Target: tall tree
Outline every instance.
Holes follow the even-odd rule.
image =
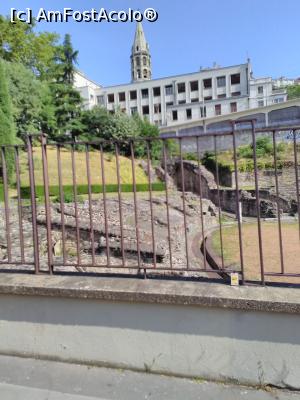
[[[59,36],[57,34],[46,32],[36,33],[34,30],[34,24],[30,25],[20,21],[15,21],[15,23],[11,23],[10,19],[0,15],[0,57],[7,61],[20,63],[29,68],[42,79],[48,79],[53,68],[58,48],[57,44]]]
[[[6,73],[3,61],[0,59],[0,145],[15,144],[15,131],[14,127],[12,111],[11,100],[9,93]],[[14,168],[14,162],[13,155],[11,150],[6,150],[6,162],[8,174],[9,179],[11,179]]]
[[[77,64],[78,51],[74,51],[71,41],[71,37],[68,33],[65,37],[63,44],[60,49],[57,59],[57,66],[54,75],[55,81],[51,84],[51,88],[55,109],[55,113],[57,124],[58,133],[60,137],[64,137],[67,131],[71,134],[78,134],[82,131],[81,119],[81,112],[82,100],[80,94],[73,86],[75,67],[76,62]]]
[[[78,51],[73,49],[72,43],[71,42],[71,38],[70,34],[66,34],[64,40],[62,48],[62,55],[61,60],[62,64],[62,73],[63,81],[71,85],[74,81],[74,77],[75,67],[78,63]]]

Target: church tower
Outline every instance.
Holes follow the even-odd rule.
[[[146,41],[143,29],[141,22],[138,22],[137,24],[134,41],[132,48],[131,57],[131,76],[132,82],[147,80],[151,80],[151,58],[148,44]]]

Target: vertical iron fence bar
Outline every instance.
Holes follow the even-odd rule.
[[[7,253],[8,263],[12,262],[11,238],[10,227],[10,214],[8,186],[8,175],[6,157],[6,150],[4,146],[1,147],[2,166],[3,184],[4,192],[4,196],[5,218],[6,233],[7,249]]]
[[[168,237],[169,251],[170,261],[170,265],[171,269],[173,268],[172,257],[172,248],[171,239],[170,222],[169,203],[168,184],[168,179],[167,164],[166,147],[165,140],[163,140],[163,159],[164,163],[165,179],[165,185],[166,205],[167,217]]]
[[[147,140],[147,171],[148,177],[149,197],[150,206],[151,226],[152,242],[153,254],[153,258],[154,268],[156,268],[156,248],[155,237],[154,218],[153,207],[152,186],[152,182],[150,165],[150,161],[151,157],[150,150],[149,140]]]
[[[58,176],[59,186],[60,206],[61,222],[62,234],[62,238],[63,258],[63,262],[65,266],[67,261],[66,252],[66,245],[65,243],[66,239],[65,220],[64,199],[64,192],[62,179],[62,175],[61,154],[61,148],[60,144],[56,144],[57,152],[57,160]]]
[[[187,224],[186,215],[185,196],[185,181],[183,164],[182,153],[182,138],[179,138],[180,161],[181,173],[181,181],[182,196],[183,210],[184,224],[185,244],[186,255],[187,265],[187,269],[189,269],[189,254],[188,241]]]
[[[85,147],[86,163],[87,178],[88,184],[88,200],[89,210],[90,230],[90,234],[92,249],[92,264],[95,265],[95,249],[94,228],[93,220],[92,203],[92,197],[91,180],[90,167],[89,146],[87,143]]]
[[[251,121],[251,132],[252,136],[253,154],[254,165],[255,187],[256,198],[257,220],[258,229],[259,249],[260,260],[261,274],[261,284],[263,285],[265,284],[264,267],[263,253],[262,240],[261,224],[260,213],[260,204],[259,185],[258,181],[257,164],[256,143],[255,128],[254,121]]]
[[[122,262],[122,266],[125,267],[125,260],[124,241],[123,222],[122,201],[122,194],[120,178],[119,154],[119,148],[118,143],[115,143],[116,166],[117,174],[118,193],[119,209],[120,226],[121,246]]]
[[[300,191],[299,184],[298,164],[297,149],[297,142],[296,131],[294,128],[293,133],[293,138],[294,156],[295,172],[296,186],[296,190],[298,215],[298,219],[299,235],[299,241],[300,239],[300,196],[299,189]]]
[[[30,183],[31,203],[32,225],[34,254],[35,272],[36,274],[40,272],[39,247],[39,242],[37,224],[37,211],[36,198],[35,181],[34,164],[33,157],[32,140],[32,136],[27,136],[27,151],[28,157],[29,177]]]
[[[202,175],[200,163],[200,137],[199,137],[195,140],[197,140],[197,160],[198,170],[199,188],[200,204],[201,222],[202,242],[203,251],[204,263],[204,268],[206,271],[207,267],[206,253],[205,232],[204,226],[203,207],[203,203],[202,198],[203,200],[202,183]]]
[[[137,199],[136,184],[135,167],[135,163],[134,146],[133,141],[130,141],[131,162],[132,170],[133,191],[134,202],[134,206],[135,226],[136,234],[137,246],[138,266],[141,267],[141,261],[140,242],[139,222],[138,220],[138,206]],[[144,273],[146,274],[146,269],[144,269]]]
[[[21,262],[25,264],[24,243],[23,222],[22,200],[21,193],[20,171],[19,153],[19,149],[18,146],[15,146],[15,157],[16,175],[17,197],[18,207],[19,229],[20,250],[21,258]]]
[[[100,146],[100,157],[101,167],[102,187],[103,205],[104,217],[105,231],[106,243],[106,247],[107,265],[110,266],[110,251],[109,245],[108,224],[107,212],[106,193],[106,187],[105,172],[104,161],[103,152],[103,148],[101,144]]]
[[[74,153],[75,148],[75,144],[71,144],[71,152],[72,172],[73,187],[74,207],[75,216],[76,230],[76,241],[77,259],[77,263],[79,267],[81,263],[80,244],[80,234],[78,220],[78,214],[77,193],[77,183],[76,174],[75,155],[75,151]]]
[[[242,284],[244,284],[245,283],[244,266],[243,247],[242,238],[242,226],[241,221],[242,215],[240,215],[240,193],[239,189],[238,172],[237,154],[236,147],[236,140],[235,123],[233,123],[232,126],[232,133],[233,145],[234,159],[235,181],[235,185],[236,209],[238,224],[239,240],[239,244],[240,258],[241,268]]]
[[[282,234],[281,217],[280,213],[279,194],[278,174],[277,161],[277,154],[276,135],[276,131],[272,130],[273,146],[274,167],[275,173],[275,179],[276,199],[277,208],[278,222],[278,233],[279,237],[280,255],[281,269],[281,273],[284,274],[284,260],[283,249]]]
[[[221,202],[220,197],[219,178],[219,170],[217,152],[217,139],[215,134],[214,136],[214,152],[215,156],[216,172],[217,193],[218,197],[218,209],[219,231],[220,241],[221,251],[221,255],[222,269],[224,269],[224,256],[223,243],[222,224],[222,217]]]
[[[44,190],[45,204],[46,220],[47,242],[48,264],[49,269],[49,273],[52,274],[53,270],[53,265],[52,242],[52,235],[51,212],[50,202],[49,185],[48,164],[47,155],[47,138],[43,133],[41,136],[42,164],[43,166],[43,176]]]

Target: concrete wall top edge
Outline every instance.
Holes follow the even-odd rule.
[[[291,288],[248,286],[232,287],[224,284],[201,282],[173,281],[168,280],[117,278],[78,276],[59,276],[12,274],[0,274],[0,294],[11,295],[21,295],[91,299],[96,299],[104,301],[137,302],[156,304],[190,305],[204,307],[210,307],[258,311],[300,314],[300,293],[298,288]]]

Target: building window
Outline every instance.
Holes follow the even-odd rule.
[[[237,103],[236,102],[232,102],[231,104],[230,102],[230,107],[231,113],[236,112],[237,112]]]
[[[166,86],[165,87],[165,94],[168,95],[173,95],[173,87],[172,85],[168,85]]]
[[[133,115],[137,113],[138,111],[137,107],[131,107],[130,112],[131,110],[131,115]]]
[[[149,97],[149,92],[147,88],[146,89],[142,89],[141,92],[143,100],[144,99]]]
[[[105,103],[104,95],[99,95],[101,96],[97,96],[97,104],[102,105],[106,104]]]
[[[161,113],[161,105],[159,102],[158,104],[154,104],[154,113],[156,114]]]
[[[225,87],[226,85],[226,77],[224,76],[219,76],[221,77],[217,77],[217,87]]]
[[[114,94],[108,94],[108,103],[114,103]]]
[[[284,98],[280,97],[282,98],[275,98],[273,102],[275,103],[279,103],[284,102]]]
[[[257,90],[258,92],[258,94],[263,94],[264,93],[264,89],[263,86],[258,86]]]
[[[173,110],[172,113],[172,117],[173,121],[177,121],[178,119],[178,115],[177,110]]]
[[[154,97],[156,97],[160,96],[161,93],[160,88],[161,87],[154,87],[153,89],[153,93]]]
[[[186,104],[186,100],[181,100],[177,102],[179,103],[177,104]]]
[[[195,98],[191,99],[191,102],[194,103],[199,102],[199,98]]]
[[[137,91],[135,90],[131,91],[130,92],[130,100],[136,100],[137,98]]]
[[[240,73],[236,73],[238,74],[232,74],[231,77],[231,83],[232,85],[236,84],[240,84]]]
[[[166,106],[173,106],[174,103],[172,101],[170,102],[166,102]]]
[[[218,99],[222,98],[226,98],[226,94],[224,93],[225,94],[220,94],[216,97],[220,98]]]
[[[241,94],[241,92],[239,91],[235,92],[232,92],[231,95],[233,97],[240,96]]]
[[[216,116],[221,115],[221,104],[216,104],[215,107],[215,114]]]
[[[177,86],[178,93],[185,93],[185,84],[184,82],[182,83],[178,83]]]
[[[192,117],[192,110],[193,109],[190,108],[186,109],[186,117],[187,119],[191,119]]]
[[[207,89],[212,88],[212,79],[210,78],[208,79],[204,79],[203,81],[203,85],[204,89]]]
[[[140,66],[140,59],[138,56],[136,59],[136,65],[139,66]]]
[[[119,101],[121,102],[126,100],[125,93],[126,92],[120,92],[119,95]]]
[[[137,71],[137,76],[140,80],[141,76],[141,72],[139,68]]]
[[[198,91],[199,85],[198,86],[198,81],[191,81],[190,84],[190,88],[191,92],[194,91]]]
[[[264,107],[264,100],[260,100],[259,102],[258,100],[258,107]]]
[[[142,111],[143,115],[149,115],[149,106],[147,105],[142,107]]]
[[[206,106],[201,106],[200,108],[200,112],[201,118],[205,118],[206,116]]]
[[[145,68],[143,71],[143,76],[145,79],[148,78],[147,70]]]
[[[147,59],[144,55],[143,60],[143,65],[146,66],[147,64]]]
[[[204,99],[205,101],[212,100],[212,96],[205,96]]]

